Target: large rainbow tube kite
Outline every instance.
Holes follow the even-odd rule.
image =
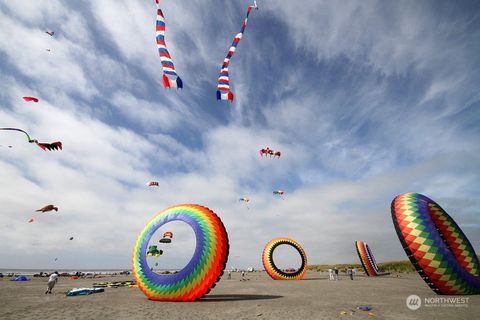
[[[230,61],[234,54],[247,26],[248,18],[250,13],[253,8],[258,9],[255,0],[254,4],[248,6],[247,11],[246,17],[242,25],[239,33],[235,36],[231,45],[223,62],[218,79],[217,90],[217,100],[226,100],[232,102],[234,98],[234,93],[230,90],[229,79],[229,65]]]
[[[167,49],[165,39],[165,29],[166,25],[164,16],[159,4],[160,0],[155,0],[157,7],[156,32],[156,40],[162,67],[163,73],[163,77],[162,77],[164,88],[183,88],[183,83],[180,77],[177,75],[173,61],[168,50]]]
[[[192,204],[183,204],[170,207],[157,214],[141,231],[136,241],[133,251],[133,274],[140,289],[150,300],[167,301],[193,301],[199,299],[209,292],[222,275],[228,258],[229,248],[228,235],[220,218],[211,210],[203,206]],[[172,275],[161,275],[151,271],[148,265],[146,255],[148,244],[155,231],[165,224],[176,220],[183,221],[190,225],[195,232],[196,240],[196,248],[193,256],[187,265],[177,273]]]
[[[262,256],[262,261],[265,269],[267,273],[272,279],[277,280],[299,280],[303,278],[307,269],[307,257],[305,252],[303,248],[297,242],[292,239],[282,237],[276,238],[268,242],[265,247]],[[300,268],[296,271],[291,273],[282,271],[274,264],[273,257],[273,253],[276,248],[281,245],[289,245],[296,249],[299,254],[301,258],[301,264]]]
[[[417,193],[405,193],[394,198],[391,204],[391,211],[394,226],[401,243],[408,257],[420,275],[433,291],[439,294],[457,295],[472,294],[480,294],[480,263],[470,242],[457,224],[437,203],[425,196]]]
[[[384,275],[388,275],[388,273],[380,273],[373,255],[369,247],[365,242],[358,240],[355,243],[355,245],[359,258],[364,269],[366,274],[371,277]]]

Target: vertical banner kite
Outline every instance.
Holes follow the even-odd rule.
[[[234,38],[232,44],[227,53],[226,57],[223,62],[218,79],[217,90],[217,100],[226,100],[232,102],[234,98],[234,93],[230,90],[229,79],[229,65],[230,61],[233,56],[247,26],[248,18],[250,13],[253,8],[258,9],[257,5],[255,0],[253,4],[248,6],[246,18],[242,24],[240,31]]]
[[[155,0],[157,7],[156,34],[156,40],[163,71],[163,84],[165,88],[183,88],[183,83],[181,79],[177,74],[170,54],[167,49],[165,39],[165,19],[162,11],[159,4],[160,0]]]

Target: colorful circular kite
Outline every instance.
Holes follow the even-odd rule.
[[[275,280],[299,280],[303,278],[307,269],[307,257],[305,252],[301,246],[295,241],[291,239],[282,237],[280,238],[276,238],[267,243],[265,247],[262,255],[262,259],[264,267],[266,271],[271,278]],[[300,255],[301,259],[301,266],[297,271],[293,272],[285,272],[276,267],[273,260],[273,253],[276,248],[281,245],[289,245],[296,249]]]
[[[455,222],[437,203],[425,196],[417,193],[407,193],[396,196],[391,205],[392,218],[397,234],[408,257],[420,275],[433,291],[439,294],[457,295],[470,294],[480,294],[480,264],[473,248],[466,236]]]
[[[356,247],[359,258],[367,276],[373,277],[376,276],[380,275],[378,269],[376,262],[372,253],[369,247],[365,242],[358,240],[355,243],[355,247]]]
[[[133,251],[133,274],[140,289],[150,300],[167,301],[193,301],[199,299],[209,292],[219,279],[223,272],[227,261],[229,250],[228,236],[225,228],[219,217],[211,210],[203,206],[192,204],[183,204],[170,207],[157,214],[141,231],[136,241]],[[187,265],[177,273],[172,275],[163,275],[155,273],[149,268],[146,255],[150,239],[157,230],[167,223],[176,220],[184,221],[192,227],[196,237],[196,248],[193,256]]]

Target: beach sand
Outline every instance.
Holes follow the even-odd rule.
[[[325,273],[308,271],[305,279],[300,281],[274,281],[263,272],[247,273],[248,281],[240,281],[241,277],[240,273],[232,273],[232,279],[228,280],[226,274],[206,298],[196,302],[158,302],[148,300],[138,288],[105,288],[105,292],[86,296],[66,297],[64,292],[75,287],[90,287],[96,282],[132,280],[132,276],[109,276],[101,278],[73,280],[62,276],[54,289],[54,294],[45,294],[47,278],[34,278],[27,282],[13,282],[6,278],[0,279],[0,319],[102,319],[186,319],[190,320],[213,319],[287,319],[291,320],[324,319],[467,319],[479,319],[480,309],[480,296],[468,296],[468,303],[456,306],[452,304],[442,304],[434,306],[422,306],[416,311],[409,310],[406,305],[406,298],[413,294],[426,298],[448,297],[435,295],[417,274],[402,274],[399,278],[392,276],[373,278],[358,275],[353,282],[342,275],[339,281],[330,281]],[[369,317],[368,312],[355,309],[363,305],[371,305],[373,315]],[[347,311],[347,315],[341,315],[341,311]],[[350,316],[351,310],[356,311]]]

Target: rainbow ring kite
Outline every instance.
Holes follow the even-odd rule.
[[[466,236],[455,222],[437,203],[425,196],[417,193],[405,193],[394,198],[391,205],[392,218],[397,234],[408,257],[420,275],[433,291],[439,294],[455,295],[474,294],[480,294],[480,264],[473,248]]]
[[[136,241],[133,251],[133,274],[139,288],[150,300],[167,301],[193,301],[199,299],[209,292],[222,275],[228,258],[229,248],[228,235],[220,218],[211,210],[203,206],[192,204],[183,204],[170,207],[157,214],[141,231]],[[195,233],[196,239],[196,248],[193,256],[187,265],[177,273],[172,275],[162,275],[152,272],[147,264],[146,255],[148,244],[155,231],[165,224],[177,220],[183,221],[191,226]]]
[[[268,274],[272,279],[277,280],[299,280],[303,278],[307,269],[307,257],[305,252],[301,246],[295,241],[291,239],[282,237],[280,238],[276,238],[267,243],[264,249],[262,256],[262,261],[265,269]],[[276,248],[281,245],[289,245],[297,250],[301,257],[301,264],[300,268],[296,271],[292,273],[284,272],[276,267],[273,260],[273,253]]]
[[[369,247],[365,242],[358,240],[355,242],[355,246],[361,262],[367,276],[373,277],[377,276],[386,275],[389,273],[380,273],[373,255]]]

